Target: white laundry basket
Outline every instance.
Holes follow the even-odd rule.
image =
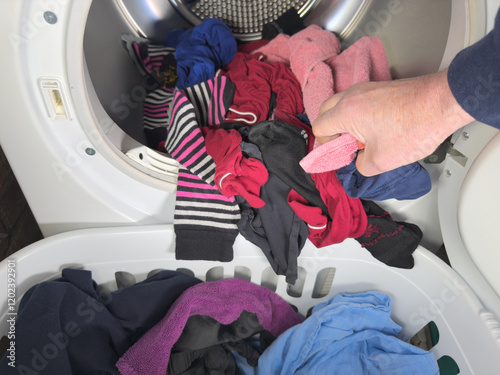
[[[392,319],[403,327],[399,337],[406,341],[432,320],[439,330],[439,341],[431,350],[439,360],[443,355],[453,358],[458,365],[461,374],[500,374],[500,326],[490,313],[486,312],[472,291],[459,275],[433,254],[421,247],[414,252],[415,264],[414,269],[408,270],[389,267],[376,260],[354,240],[346,240],[342,244],[317,249],[308,241],[299,258],[299,279],[292,288],[287,285],[283,276],[275,276],[261,250],[240,236],[236,239],[234,261],[227,263],[204,261],[183,261],[174,259],[175,236],[171,224],[160,226],[122,227],[78,230],[50,237],[27,247],[0,263],[0,280],[6,286],[8,274],[8,265],[15,263],[15,271],[17,303],[23,294],[34,284],[59,277],[63,268],[70,267],[90,270],[96,283],[115,290],[115,271],[126,271],[136,276],[137,281],[144,279],[149,272],[155,269],[168,269],[189,272],[203,280],[237,277],[268,287],[298,308],[302,314],[306,314],[309,308],[340,292],[359,292],[373,290],[387,294],[392,300]],[[6,288],[2,289],[0,303],[0,334],[5,335],[9,328],[7,310],[8,305]]]

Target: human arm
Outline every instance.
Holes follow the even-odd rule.
[[[477,43],[459,53],[452,62],[449,68],[437,73],[415,78],[385,82],[366,82],[357,84],[346,90],[333,96],[323,103],[321,110],[322,114],[313,124],[313,131],[321,144],[332,139],[340,133],[348,132],[366,145],[364,150],[359,152],[357,162],[357,171],[368,176],[378,174],[421,159],[432,153],[439,144],[455,131],[475,119],[500,129],[500,12],[496,18],[494,29],[485,37]]]
[[[340,133],[350,133],[359,141],[365,144],[365,148],[358,153],[356,165],[359,172],[367,176],[379,174],[416,161],[431,154],[451,133],[474,120],[458,103],[451,92],[447,80],[447,68],[441,72],[420,77],[384,82],[364,82],[354,85],[348,89],[332,96],[321,105],[321,114],[313,124],[313,132],[320,143],[324,143],[335,138]]]

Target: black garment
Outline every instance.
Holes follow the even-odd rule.
[[[239,231],[245,238],[259,247],[265,255],[275,273],[279,275],[286,275],[286,281],[293,285],[297,278],[297,259],[309,234],[307,226],[296,214],[287,202],[287,198],[291,188],[269,170],[269,177],[267,183],[261,187],[261,198],[266,203],[262,208],[256,209],[250,206],[245,199],[239,196],[235,197],[241,209],[241,219],[238,225]],[[242,142],[242,152],[247,156],[262,160],[261,154],[256,145]]]
[[[173,302],[186,289],[202,281],[175,271],[163,271],[139,283],[105,295],[98,295],[96,283],[92,279],[90,270],[63,269],[61,278],[35,285],[24,294],[19,307],[16,325],[16,368],[7,365],[9,361],[5,356],[0,363],[0,373],[5,374],[33,373],[42,374],[116,374],[118,370],[115,365],[121,355],[147,331],[163,318]]]
[[[320,208],[325,215],[328,215],[328,211],[315,184],[310,175],[305,172],[299,164],[300,160],[307,155],[307,150],[306,139],[307,135],[305,131],[297,127],[282,121],[263,121],[250,127],[248,135],[249,142],[257,145],[261,152],[264,163],[269,172],[276,174],[280,179],[304,198],[312,205]]]
[[[289,35],[292,35],[305,28],[302,19],[297,12],[296,8],[291,8],[283,14],[274,21],[266,24],[263,26],[262,35],[262,39],[269,40],[274,38],[281,33]]]
[[[390,266],[407,269],[413,268],[414,264],[414,260],[412,254],[419,244],[422,238],[422,232],[418,226],[410,223],[394,221],[390,214],[373,202],[362,200],[363,207],[367,215],[368,223],[367,228],[363,236],[355,239],[372,254],[378,260]]]
[[[235,350],[246,359],[251,366],[257,366],[260,353],[251,347],[247,341],[254,335],[268,332],[261,326],[255,313],[243,311],[239,318],[231,324],[225,325],[210,317],[198,315],[191,316],[188,320],[181,335],[172,350],[167,371],[167,375],[196,375],[213,374],[236,375],[241,373],[238,369],[231,351]],[[261,352],[267,347],[261,347]]]

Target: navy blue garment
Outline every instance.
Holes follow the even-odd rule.
[[[175,271],[162,271],[144,281],[108,294],[99,295],[89,270],[63,269],[61,278],[35,285],[26,292],[21,301],[17,317],[15,339],[16,349],[15,368],[8,366],[9,359],[5,356],[0,363],[0,374],[117,374],[116,363],[129,347],[164,317],[171,305],[184,290],[202,281]]]
[[[181,35],[186,32],[186,29],[174,29],[169,31],[164,41],[164,45],[175,49],[178,45],[180,40]]]
[[[237,45],[229,27],[217,19],[207,18],[201,24],[194,27],[181,34],[176,48],[175,57],[177,61],[177,69],[178,79],[177,86],[180,90],[206,81],[214,77],[217,70],[223,67],[232,61],[237,50]]]
[[[366,200],[375,200],[379,201],[393,198],[400,200],[416,199],[428,193],[431,189],[431,181],[429,173],[417,162],[407,165],[398,168],[375,176],[369,177],[364,176],[356,170],[356,157],[353,162],[337,171],[337,175],[338,179],[343,186],[347,194],[352,198],[360,198]]]
[[[304,123],[310,127],[312,127],[312,126],[307,115],[305,113],[301,113],[301,114],[296,115],[297,118]]]
[[[473,45],[465,49],[455,56],[449,67],[448,74],[448,82],[451,90],[454,96],[463,109],[475,119],[489,125],[500,128],[500,12],[496,16],[494,29],[482,39]]]

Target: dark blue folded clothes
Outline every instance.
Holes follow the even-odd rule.
[[[202,281],[175,271],[162,271],[144,281],[107,294],[98,294],[98,289],[89,270],[64,269],[59,279],[38,284],[29,289],[22,298],[17,316],[15,344],[16,350],[16,367],[8,366],[9,360],[6,356],[0,361],[0,374],[114,374],[118,371],[115,365],[120,356],[152,327],[163,318],[174,301],[188,288]]]
[[[337,176],[344,188],[347,194],[352,198],[358,198],[377,201],[389,199],[407,200],[418,198],[428,193],[431,188],[431,181],[429,173],[420,164],[416,162],[376,176],[367,177],[358,172],[356,168],[356,157],[353,162],[337,171]]]
[[[182,89],[195,85],[213,78],[218,70],[232,61],[237,50],[237,44],[229,27],[217,19],[207,18],[200,24],[176,36],[178,41],[176,48],[175,57],[177,61],[177,69],[178,77],[177,88]]]

